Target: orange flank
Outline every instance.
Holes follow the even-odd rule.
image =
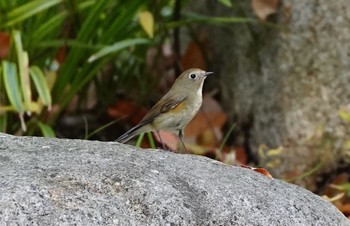
[[[176,113],[180,112],[181,111],[185,108],[185,106],[184,102],[182,102],[180,103],[173,108],[169,110],[169,112]]]

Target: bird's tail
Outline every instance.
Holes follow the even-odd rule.
[[[132,128],[115,140],[115,141],[120,143],[124,143],[128,141],[133,138],[133,137],[137,135],[148,131],[144,125],[140,126],[141,125],[136,125],[136,126]]]

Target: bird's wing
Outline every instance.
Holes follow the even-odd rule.
[[[151,109],[144,117],[140,122],[139,124],[144,125],[151,122],[159,115],[170,111],[176,108],[181,105],[186,98],[163,98],[165,99],[161,99],[158,103],[154,105]]]
[[[147,124],[152,122],[158,115],[168,112],[172,110],[176,110],[178,108],[180,109],[185,98],[177,98],[179,99],[169,98],[166,97],[161,99],[158,103],[151,108],[151,109],[138,124],[125,133],[116,140],[118,142],[124,143],[136,135],[146,131],[142,131],[143,126],[147,125]]]

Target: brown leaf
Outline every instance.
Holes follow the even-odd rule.
[[[58,50],[57,54],[56,55],[56,59],[58,63],[59,61],[59,64],[63,64],[66,56],[67,54],[67,47],[65,46],[61,47]]]
[[[278,2],[278,0],[252,0],[252,4],[251,5],[254,12],[257,17],[262,20],[266,20],[269,15],[276,13]]]
[[[107,114],[113,118],[122,118],[128,116],[130,123],[130,124],[135,125],[140,122],[143,117],[146,113],[146,109],[137,105],[132,101],[124,100],[120,100],[122,101],[119,101],[115,104],[107,108]]]
[[[240,162],[242,164],[248,163],[247,162],[248,159],[247,154],[243,146],[239,146],[234,148],[236,156],[236,161]]]
[[[271,179],[273,179],[273,177],[271,175],[266,169],[262,168],[256,168],[245,165],[241,165],[242,168],[245,168],[250,169],[254,171],[264,175]]]
[[[199,134],[198,135],[196,140],[197,142],[197,144],[204,146],[215,146],[216,143],[217,145],[218,136],[221,136],[221,131],[217,128],[213,128],[211,129],[207,129],[203,131]]]
[[[8,56],[9,52],[10,44],[10,35],[6,32],[0,32],[0,59],[4,59]]]
[[[196,136],[197,136],[202,133],[206,130],[214,128],[220,128],[224,125],[227,120],[227,114],[223,112],[207,112],[205,113],[200,111],[188,125],[185,130],[185,134],[187,137]]]
[[[204,95],[203,102],[201,109],[194,118],[188,125],[185,130],[186,137],[197,136],[203,133],[207,130],[213,130],[216,128],[220,129],[215,132],[220,134],[214,134],[220,138],[222,137],[221,133],[221,129],[227,120],[227,113],[223,112],[222,108],[218,102],[213,98],[209,95]]]
[[[206,66],[205,59],[201,50],[199,46],[196,42],[193,41],[189,43],[184,54],[181,59],[181,63],[183,70],[185,70],[191,68],[200,68],[204,70],[206,70]]]
[[[337,205],[337,208],[345,215],[349,217],[350,217],[350,203],[346,203],[348,204]]]

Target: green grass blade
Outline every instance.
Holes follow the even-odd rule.
[[[65,10],[52,15],[52,16],[47,19],[49,20],[41,21],[36,30],[32,32],[32,37],[34,37],[36,41],[40,41],[44,39],[46,37],[53,33],[55,33],[61,29],[60,27],[62,24],[67,18],[70,12],[67,10]],[[84,1],[78,5],[77,9],[77,13],[89,7],[93,6],[96,2],[95,0],[92,0],[88,1]],[[64,46],[64,43],[59,46],[59,47]]]
[[[32,66],[29,71],[32,79],[33,80],[39,95],[44,105],[48,106],[49,111],[51,109],[52,101],[51,95],[50,92],[47,82],[43,73],[40,68],[36,66]]]
[[[141,0],[134,0],[132,1],[121,1],[119,5],[115,6],[117,10],[114,11],[109,15],[116,19],[114,19],[113,23],[109,24],[105,24],[107,25],[106,30],[104,37],[100,40],[107,44],[113,43],[117,40],[122,40],[128,38],[131,34],[126,30],[128,30],[133,27],[134,27],[132,22],[139,9],[145,4],[145,1]]]
[[[62,12],[56,15],[51,18],[43,23],[32,33],[32,37],[36,38],[34,39],[37,40],[42,40],[49,34],[60,29],[60,27],[59,27],[64,21],[68,15],[68,12]]]
[[[115,53],[125,48],[135,45],[142,44],[146,44],[150,42],[148,39],[140,38],[136,38],[134,39],[130,39],[118,42],[110,46],[105,47],[100,50],[94,54],[89,57],[88,62],[92,62],[106,55],[113,53]]]
[[[55,133],[52,128],[48,125],[44,123],[40,122],[38,122],[38,125],[42,133],[45,137],[56,137]]]
[[[20,84],[24,101],[24,106],[26,111],[30,109],[31,97],[31,92],[29,76],[28,69],[29,60],[28,59],[28,54],[23,49],[21,38],[21,35],[19,31],[13,31],[13,36],[14,44],[16,51],[18,63],[19,76],[20,80]]]
[[[0,132],[6,133],[7,129],[7,125],[8,119],[7,115],[9,115],[5,112],[6,113],[1,113],[1,110],[0,112]]]
[[[224,146],[226,143],[228,139],[236,125],[237,124],[232,124],[232,125],[229,129],[227,133],[226,132],[225,136],[220,145],[219,150],[221,153],[223,150]]]
[[[140,147],[144,136],[146,134],[143,133],[139,135],[135,144],[136,147]]]
[[[64,0],[34,0],[36,1],[31,1],[23,5],[16,8],[8,13],[7,16],[8,21],[5,23],[5,27],[11,26],[28,18],[36,14],[53,6],[62,2]]]
[[[98,133],[111,126],[122,119],[122,118],[118,119],[117,119],[110,122],[98,128],[92,132],[84,136],[86,137],[83,139],[87,139],[86,140],[93,136],[94,135]]]
[[[59,101],[63,98],[59,94],[64,90],[67,85],[69,85],[73,78],[77,77],[79,69],[79,65],[82,61],[86,61],[86,55],[89,54],[86,50],[81,50],[74,48],[72,48],[69,53],[65,59],[65,61],[60,70],[60,76],[58,76],[55,86],[53,91],[54,93],[53,97]],[[92,7],[82,25],[75,39],[75,41],[82,43],[89,43],[92,38],[96,36],[96,28],[98,27],[100,20],[100,16],[103,12],[108,1],[97,1],[95,5]]]
[[[15,109],[16,111],[20,113],[24,111],[24,108],[22,99],[21,90],[19,84],[17,69],[15,64],[4,60],[1,65],[2,67],[2,71],[3,79],[7,95],[9,100],[11,104]]]
[[[148,132],[147,135],[150,145],[151,148],[155,149],[156,147],[154,139],[152,135],[152,132]]]

